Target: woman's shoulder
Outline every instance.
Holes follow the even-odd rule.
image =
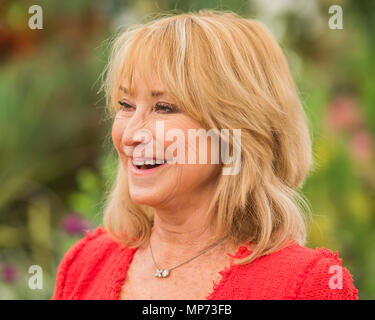
[[[86,231],[85,236],[79,240],[73,245],[70,248],[64,255],[60,264],[60,266],[64,268],[68,268],[73,261],[77,267],[81,264],[89,265],[93,262],[98,260],[98,257],[103,256],[107,252],[112,250],[118,247],[119,243],[115,242],[105,230],[99,225],[95,230],[91,231]]]
[[[312,249],[292,241],[282,248],[271,253],[260,257],[246,267],[246,264],[242,268],[244,273],[244,277],[256,274],[258,279],[261,278],[263,292],[276,292],[273,288],[278,287],[284,295],[275,299],[320,299],[324,300],[333,299],[358,299],[358,290],[354,287],[353,278],[348,269],[344,267],[337,251],[334,253],[325,247]],[[251,269],[251,272],[246,272],[246,269]]]
[[[52,299],[62,299],[73,298],[72,292],[77,291],[78,283],[86,279],[92,279],[92,275],[106,266],[108,261],[118,254],[120,251],[125,252],[130,252],[127,247],[124,246],[113,239],[106,230],[100,226],[92,231],[86,231],[85,236],[76,242],[64,255],[57,270],[55,290]]]
[[[330,300],[358,300],[358,290],[355,288],[353,276],[340,258],[337,250],[334,252],[329,249],[324,247],[312,249],[297,244],[294,246],[296,253],[307,256],[303,262],[293,291],[292,292],[296,299],[300,299],[305,300],[309,299]]]

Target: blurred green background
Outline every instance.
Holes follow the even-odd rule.
[[[204,8],[231,10],[245,17],[259,19],[269,27],[281,45],[287,57],[305,109],[313,128],[313,148],[317,169],[307,180],[302,190],[312,205],[314,222],[309,233],[308,247],[325,247],[338,252],[343,264],[353,275],[360,299],[375,299],[375,172],[374,168],[375,100],[374,76],[375,72],[375,7],[372,1],[349,1],[235,0],[221,1],[187,0],[178,2],[165,0],[122,1],[118,0],[32,1],[43,8],[43,30],[30,30],[28,25],[30,1],[0,1],[0,293],[0,299],[50,299],[53,293],[57,267],[67,249],[84,235],[85,230],[92,230],[100,224],[104,197],[113,180],[116,167],[116,154],[111,144],[110,134],[111,120],[106,116],[103,92],[98,92],[101,84],[100,75],[107,62],[109,40],[119,26],[142,22],[148,14],[173,9],[186,11]],[[337,3],[343,7],[343,29],[330,30],[328,7]],[[28,286],[30,265],[40,265],[43,269],[43,290],[31,290]]]

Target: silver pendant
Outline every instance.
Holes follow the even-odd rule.
[[[155,275],[153,276],[161,278],[166,278],[169,274],[169,270],[167,269],[157,269]]]

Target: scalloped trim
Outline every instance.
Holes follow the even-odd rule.
[[[83,237],[74,244],[69,250],[66,257],[65,255],[63,258],[65,260],[62,266],[61,270],[58,271],[58,273],[63,275],[60,288],[61,288],[61,293],[57,296],[58,300],[59,298],[63,299],[67,272],[74,260],[81,251],[87,242],[92,239],[105,232],[100,225],[92,232],[91,233],[89,229],[85,232],[85,236]]]
[[[100,224],[96,229],[91,232],[90,230],[86,230],[84,240],[86,237],[88,241],[89,240],[101,234],[106,233],[106,232],[102,227]]]
[[[221,271],[217,272],[221,275],[221,279],[218,279],[215,283],[215,280],[213,280],[213,287],[211,293],[210,293],[204,298],[207,300],[214,300],[214,298],[218,291],[220,291],[223,286],[225,285],[229,278],[233,270],[233,268],[231,265],[230,267],[226,267]]]
[[[118,267],[114,272],[115,276],[114,279],[115,279],[109,289],[110,295],[110,299],[117,300],[119,300],[122,287],[126,279],[128,273],[128,269],[132,260],[133,260],[134,255],[138,248],[130,248],[124,247],[126,248],[122,248],[122,253],[119,257],[118,262]]]
[[[233,264],[234,258],[243,258],[252,252],[245,246],[240,246],[235,255],[233,255],[229,253],[226,254],[231,257],[230,264],[229,268],[227,265],[223,270],[222,270],[218,272],[221,276],[221,278],[217,280],[218,281],[213,280],[213,287],[211,293],[210,293],[204,298],[207,300],[214,300],[217,294],[224,286],[228,281],[235,268],[238,266],[234,265]]]

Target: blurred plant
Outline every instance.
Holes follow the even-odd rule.
[[[8,283],[12,283],[16,280],[17,274],[16,267],[12,264],[8,262],[1,264],[0,266],[1,272],[1,278],[3,282]]]
[[[354,96],[341,94],[334,97],[329,107],[327,114],[327,119],[328,128],[336,131],[343,132],[348,131],[357,127],[362,123],[362,116],[359,109],[358,103]]]
[[[75,213],[71,213],[64,216],[61,223],[63,231],[65,231],[68,235],[72,235],[76,234],[80,235],[84,235],[86,230],[88,229],[92,229],[92,226],[79,215],[80,214]]]
[[[354,133],[354,134],[351,139],[350,144],[350,150],[351,154],[353,157],[361,162],[369,162],[373,159],[374,149],[373,142],[373,138],[369,131],[363,129]]]

